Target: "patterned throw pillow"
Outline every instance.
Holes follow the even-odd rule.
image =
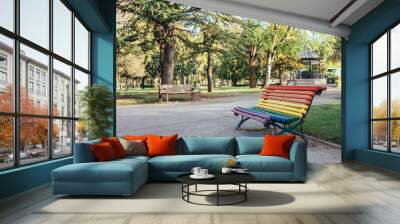
[[[147,154],[147,150],[145,142],[144,142],[140,140],[127,140],[123,138],[119,138],[120,141],[126,151],[126,154],[129,155],[146,156]]]

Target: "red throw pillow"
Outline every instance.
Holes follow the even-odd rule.
[[[148,136],[146,141],[148,149],[148,156],[152,157],[166,155],[175,155],[176,153],[176,148],[177,134],[176,134],[172,136],[160,136],[152,135]]]
[[[106,142],[110,143],[114,151],[117,158],[121,158],[126,156],[126,151],[121,143],[117,137],[103,137],[101,140],[101,142]]]
[[[264,144],[262,149],[260,153],[260,155],[265,156],[278,156],[283,157],[287,159],[290,159],[290,150],[292,145],[296,138],[296,136],[292,135],[284,135],[280,136],[270,135],[265,135],[264,138]]]
[[[91,145],[91,149],[97,161],[101,162],[113,160],[117,158],[117,157],[115,154],[115,152],[111,144],[107,142],[103,142],[98,144],[93,144]]]
[[[127,140],[134,141],[140,141],[138,140],[145,142],[146,142],[146,141],[148,137],[147,135],[140,136],[132,135],[126,135],[123,137]]]

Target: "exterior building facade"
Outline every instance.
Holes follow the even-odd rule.
[[[26,93],[28,99],[34,108],[49,108],[49,78],[48,66],[32,58],[28,57],[21,50],[20,59],[20,84],[21,94]],[[53,100],[53,114],[62,117],[67,117],[71,116],[72,108],[72,76],[54,68],[53,77],[53,88],[52,92]],[[0,42],[0,96],[8,91],[9,91],[8,86],[14,86],[13,61],[13,48],[5,43]],[[62,151],[70,151],[70,147],[72,140],[71,131],[72,123],[65,120],[58,120],[53,125],[57,127],[58,134],[53,140],[54,147],[56,148],[54,151],[55,155],[68,153]],[[79,85],[79,80],[74,82]]]

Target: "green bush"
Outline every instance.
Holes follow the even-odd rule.
[[[110,89],[103,85],[95,85],[86,88],[81,94],[80,97],[80,105],[83,110],[82,117],[86,124],[88,129],[89,139],[96,139],[102,137],[110,136],[109,130],[112,126],[112,120],[113,110],[112,112],[113,104],[113,95]]]

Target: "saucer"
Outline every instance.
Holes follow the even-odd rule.
[[[196,175],[192,174],[191,176],[190,174],[190,178],[195,179],[211,179],[215,177],[215,176],[211,174],[203,175]]]

